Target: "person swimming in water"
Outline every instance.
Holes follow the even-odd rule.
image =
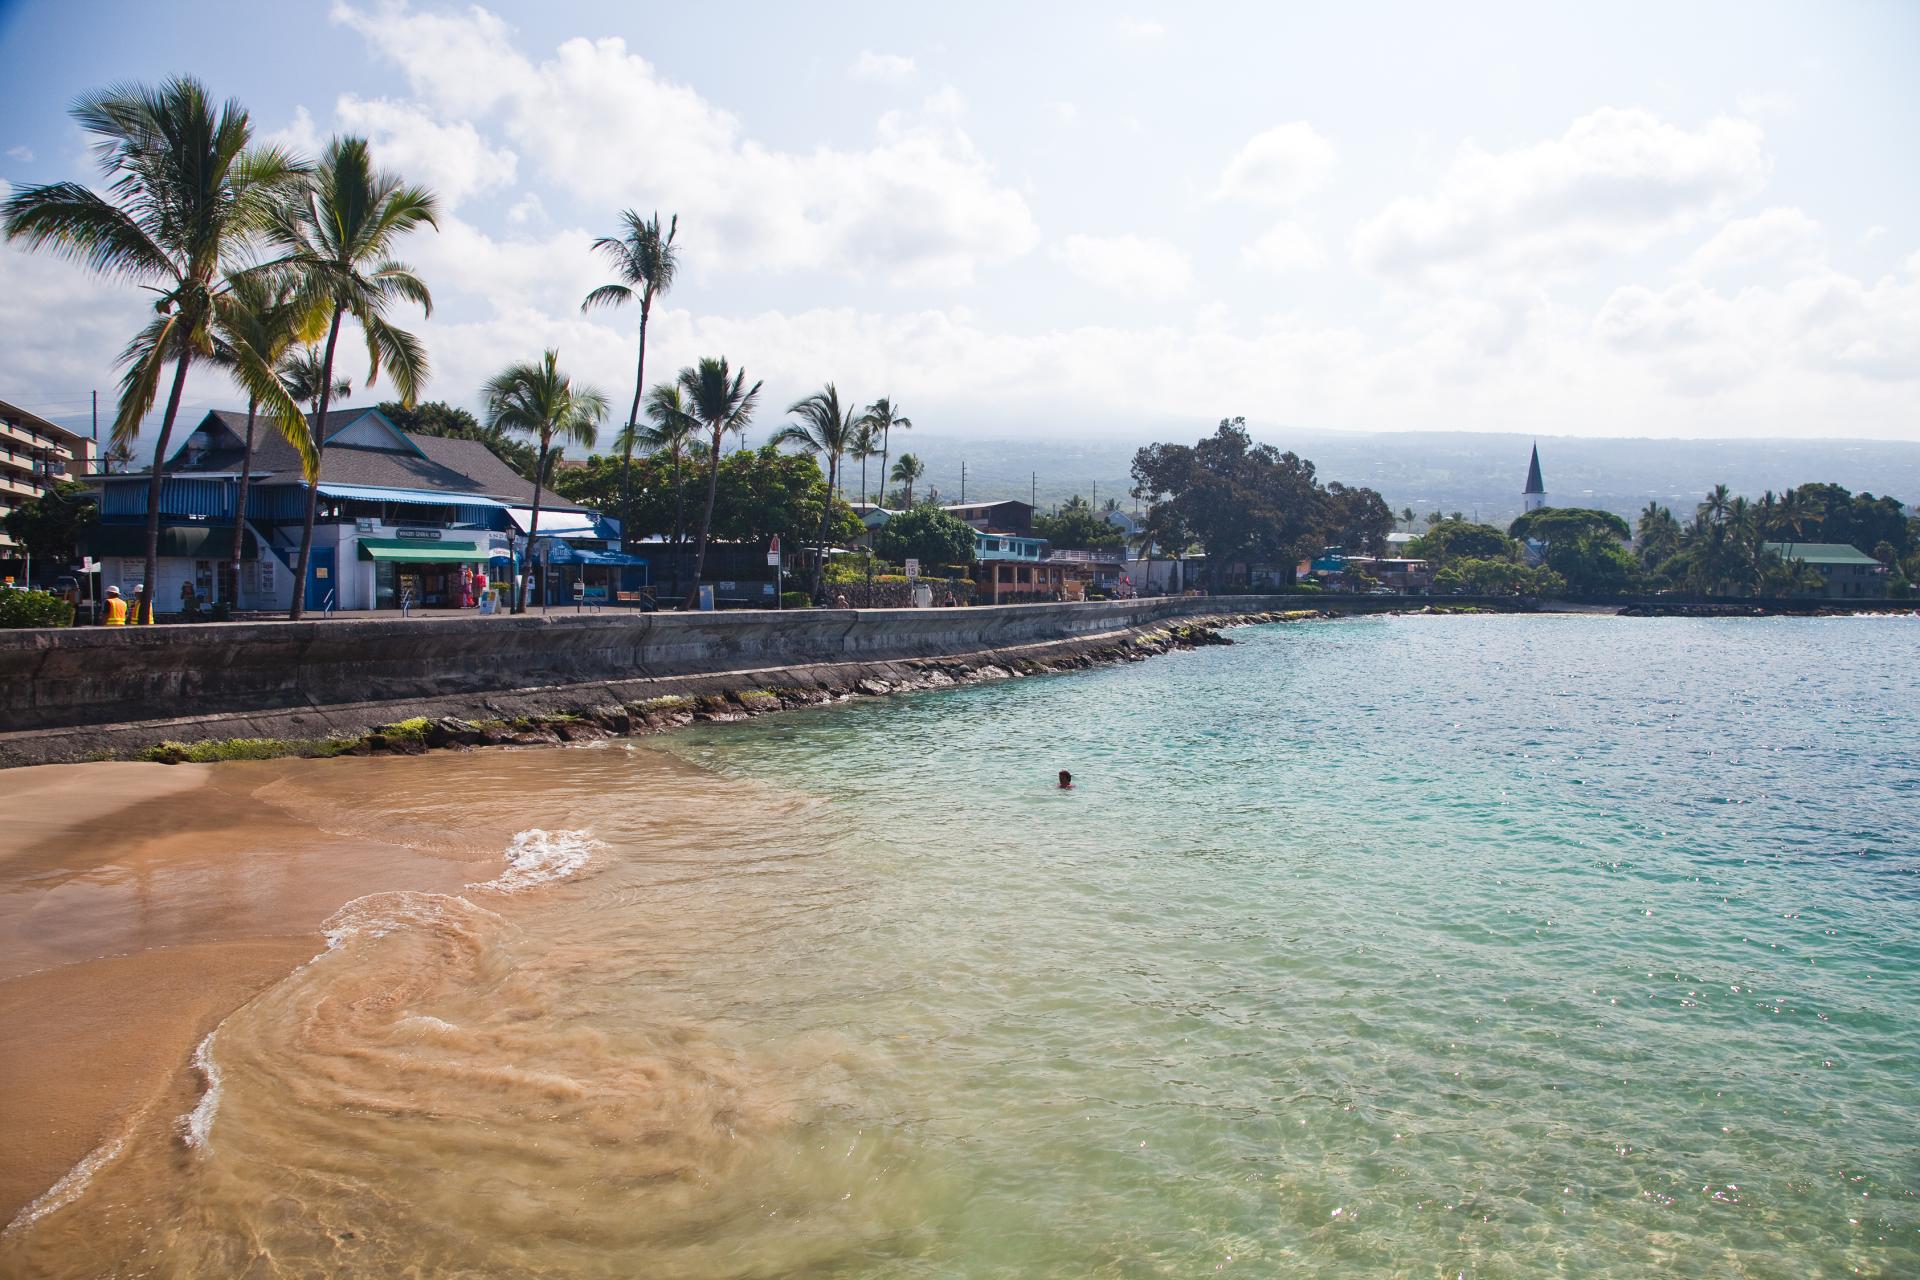
[[[1066,770],[1060,770],[1058,777],[1058,788],[1064,790],[1071,790],[1074,786],[1071,773]]]

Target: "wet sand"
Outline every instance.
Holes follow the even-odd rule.
[[[0,1070],[0,1131],[7,1135],[0,1171],[0,1226],[8,1223],[96,1149],[171,1121],[190,1105],[198,1084],[189,1065],[194,1046],[229,1013],[307,961],[324,945],[318,929],[345,901],[394,888],[447,892],[497,870],[501,834],[489,829],[452,845],[415,840],[404,823],[357,831],[353,800],[392,761],[280,762],[216,766],[97,764],[22,769],[8,773],[9,816],[0,833]],[[431,788],[431,768],[412,776]]]

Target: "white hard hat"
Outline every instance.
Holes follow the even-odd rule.
[[[121,593],[117,585],[109,585],[106,590],[107,596],[119,596]]]

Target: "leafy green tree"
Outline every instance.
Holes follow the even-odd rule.
[[[539,363],[516,363],[499,372],[485,387],[489,427],[529,434],[539,442],[536,476],[544,476],[549,455],[556,439],[589,447],[595,442],[597,425],[609,409],[606,395],[594,388],[575,385],[557,366],[557,350],[548,349]],[[543,488],[536,482],[531,509],[528,556],[531,563],[533,538],[538,534]],[[527,574],[522,576],[523,589],[516,592],[512,612],[525,612]]]
[[[670,291],[677,274],[678,258],[673,243],[677,230],[677,214],[673,215],[663,236],[656,212],[650,219],[642,219],[634,209],[622,211],[623,234],[617,237],[600,237],[592,248],[607,258],[618,280],[593,289],[580,304],[583,314],[598,306],[617,307],[637,298],[640,305],[635,391],[626,426],[621,438],[623,496],[621,509],[623,545],[630,545],[626,499],[630,492],[632,452],[640,436],[641,406],[645,380],[645,357],[650,309],[657,295]]]
[[[1132,466],[1135,496],[1174,505],[1180,520],[1206,550],[1209,584],[1218,589],[1231,562],[1257,560],[1286,565],[1288,569],[1322,537],[1326,503],[1310,462],[1251,441],[1243,418],[1222,419],[1214,435],[1194,445],[1155,444],[1137,451]]]
[[[415,302],[431,315],[430,291],[413,269],[392,259],[391,253],[400,236],[423,225],[437,228],[437,202],[432,193],[373,167],[365,138],[336,137],[329,144],[299,198],[278,211],[271,234],[282,255],[271,267],[294,282],[301,304],[324,309],[328,317],[323,351],[320,401],[312,427],[313,481],[318,479],[337,348],[343,320],[350,317],[361,327],[369,359],[368,385],[376,381],[383,368],[389,372],[403,404],[412,404],[427,375],[427,357],[417,338],[386,320],[387,309],[400,300]],[[318,498],[318,484],[309,482],[289,618],[302,617]]]
[[[1134,550],[1147,562],[1147,585],[1151,585],[1153,563],[1157,552],[1177,561],[1183,559],[1193,537],[1183,523],[1178,508],[1170,502],[1158,502],[1150,506],[1134,537]]]
[[[155,293],[154,318],[128,343],[119,360],[125,366],[111,438],[115,450],[129,450],[154,402],[168,362],[174,368],[148,481],[144,583],[156,582],[162,491],[170,442],[190,364],[214,353],[216,319],[225,299],[223,284],[273,217],[275,207],[302,176],[303,166],[283,149],[252,147],[249,114],[235,101],[216,106],[198,80],[181,77],[155,87],[128,85],[81,97],[71,114],[97,140],[95,151],[110,182],[111,199],[68,181],[14,191],[0,208],[7,238],[78,260],[100,275],[141,286]],[[238,381],[289,431],[302,419],[265,364],[243,358],[233,368]],[[152,621],[151,598],[136,602],[137,621]]]
[[[875,550],[888,560],[900,563],[911,557],[929,565],[962,565],[973,563],[975,543],[973,529],[953,515],[934,507],[924,506],[902,511],[888,518],[875,535]]]
[[[1535,541],[1547,546],[1558,540],[1593,534],[1602,534],[1624,543],[1632,537],[1632,530],[1623,518],[1611,512],[1596,509],[1543,507],[1523,514],[1514,520],[1508,530],[1509,536],[1520,541]]]
[[[744,432],[752,418],[762,386],[758,381],[749,389],[745,384],[745,370],[732,371],[724,357],[703,357],[697,366],[683,369],[678,378],[686,411],[710,436],[708,447],[708,486],[692,581],[685,603],[688,609],[697,604],[699,586],[711,532],[718,482],[718,473],[724,435],[730,431]]]
[[[1454,562],[1467,559],[1503,560],[1517,564],[1521,559],[1521,548],[1515,540],[1494,526],[1442,518],[1431,523],[1428,533],[1408,544],[1407,553],[1410,557],[1427,560],[1437,571]]]
[[[840,461],[853,439],[856,414],[852,405],[842,410],[835,385],[828,381],[823,389],[789,406],[788,412],[799,416],[800,422],[782,426],[772,437],[770,443],[776,446],[795,444],[807,455],[823,458],[828,489],[838,494]],[[831,507],[823,507],[820,535],[816,542],[813,588],[815,595],[819,594],[827,558],[827,524]]]
[[[1326,485],[1322,521],[1325,539],[1328,544],[1378,555],[1385,550],[1387,534],[1393,531],[1395,516],[1379,493],[1369,487],[1350,487],[1334,480]]]
[[[1125,536],[1122,531],[1094,511],[1084,498],[1076,494],[1053,515],[1037,515],[1033,522],[1035,533],[1056,548],[1086,550],[1113,550],[1125,546]]]
[[[99,519],[99,509],[86,485],[70,480],[61,480],[35,498],[22,501],[0,520],[0,526],[34,558],[67,566],[77,559],[79,540]]]
[[[1510,559],[1465,557],[1454,561],[1435,573],[1434,586],[1444,591],[1480,595],[1545,597],[1563,594],[1566,583],[1551,569],[1534,569]]]
[[[404,431],[433,437],[473,440],[484,444],[497,457],[529,482],[534,480],[538,463],[537,452],[533,447],[503,430],[488,427],[467,410],[441,401],[427,401],[411,406],[390,399],[377,405],[380,411]],[[607,515],[617,514],[616,508],[608,507]]]

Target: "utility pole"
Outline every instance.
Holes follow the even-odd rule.
[[[964,504],[966,500],[966,485],[967,473],[966,464],[963,458],[961,465],[960,503]]]
[[[1030,506],[1037,508],[1037,471],[1030,473]]]

